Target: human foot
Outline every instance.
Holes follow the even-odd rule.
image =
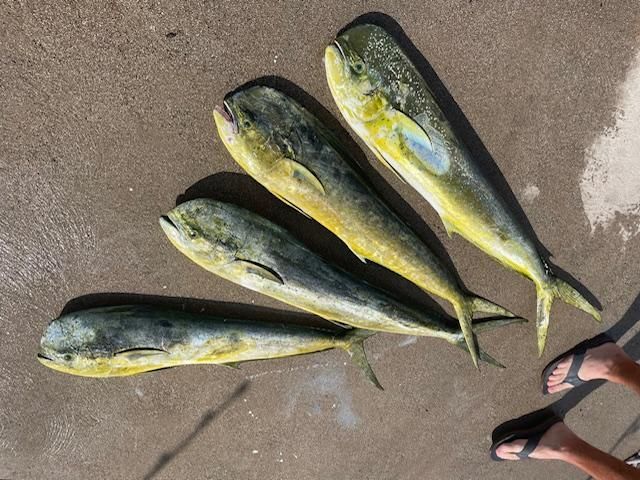
[[[580,440],[563,422],[559,421],[546,430],[538,442],[533,451],[528,454],[529,458],[546,460],[553,459],[560,459],[567,452],[579,445]],[[520,460],[523,451],[529,439],[523,438],[499,445],[495,451],[496,456],[503,460]]]
[[[582,361],[576,374],[579,381],[586,382],[592,380],[600,379],[616,381],[616,377],[620,369],[628,363],[633,361],[619,346],[612,342],[608,342],[603,344],[589,348],[584,352]],[[574,361],[574,357],[581,354],[577,353],[575,354],[569,354],[558,363],[553,370],[547,377],[546,385],[548,393],[555,393],[564,390],[573,388],[574,385],[566,381]]]

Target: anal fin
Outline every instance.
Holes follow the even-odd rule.
[[[241,362],[226,362],[228,363],[223,363],[219,364],[219,365],[233,369],[239,369],[239,366]]]
[[[349,249],[361,262],[366,264],[367,262],[366,258],[356,252],[355,251],[349,244],[345,242],[345,244]]]
[[[455,226],[443,217],[441,217],[444,226],[448,236],[450,238],[452,237],[454,233],[457,233],[457,230]]]

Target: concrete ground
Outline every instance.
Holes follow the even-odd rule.
[[[553,356],[605,327],[635,354],[640,354],[635,325],[640,310],[638,207],[631,201],[640,189],[634,141],[640,129],[629,117],[640,103],[633,83],[639,40],[640,10],[636,1],[593,1],[265,2],[247,1],[157,2],[35,2],[7,1],[0,6],[0,384],[0,478],[389,479],[582,479],[586,476],[563,464],[532,462],[494,464],[487,458],[491,431],[500,422],[552,403],[575,431],[600,448],[624,458],[640,448],[638,398],[612,385],[573,392],[562,399],[545,399],[539,392],[539,371]],[[40,337],[47,323],[64,309],[115,303],[148,302],[251,318],[308,318],[279,303],[219,279],[190,262],[169,244],[156,220],[181,198],[206,196],[233,201],[259,212],[287,227],[306,244],[338,264],[416,303],[430,303],[426,296],[379,267],[361,264],[328,232],[277,201],[240,171],[216,136],[210,112],[228,91],[259,76],[291,93],[334,128],[344,125],[327,89],[322,62],[323,49],[342,27],[366,12],[384,12],[376,18],[416,46],[415,57],[466,141],[490,170],[494,161],[504,176],[491,174],[517,210],[521,208],[556,264],[589,289],[603,306],[604,326],[566,305],[555,304],[547,351],[541,360],[537,356],[533,323],[482,335],[482,344],[509,367],[503,371],[487,367],[477,372],[465,354],[438,340],[379,335],[367,342],[369,356],[386,391],[372,389],[342,351],[247,364],[236,370],[219,367],[186,367],[123,379],[90,379],[58,374],[35,361]],[[379,191],[424,238],[451,257],[468,288],[534,320],[536,295],[532,283],[505,269],[458,237],[449,240],[433,210],[414,192],[396,179],[370,155],[357,154]]]

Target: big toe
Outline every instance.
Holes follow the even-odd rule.
[[[559,382],[559,383],[551,385],[548,385],[548,389],[549,393],[554,393],[558,392],[572,388],[571,384],[567,384]]]
[[[503,444],[497,447],[496,451],[496,455],[501,458],[505,460],[518,460],[519,458],[516,453],[520,452],[524,447],[526,442],[523,440],[516,440],[516,441]]]

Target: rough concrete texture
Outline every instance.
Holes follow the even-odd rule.
[[[421,66],[464,137],[488,166],[492,157],[505,179],[493,174],[515,206],[518,202],[556,264],[585,285],[603,306],[604,323],[635,354],[640,353],[634,325],[640,312],[637,275],[640,245],[636,236],[638,209],[618,198],[608,199],[589,183],[620,178],[635,200],[640,187],[637,152],[619,147],[640,134],[637,122],[620,122],[626,111],[637,113],[638,90],[630,86],[639,47],[640,10],[636,1],[455,1],[401,2],[280,1],[116,2],[4,2],[0,7],[0,299],[0,478],[393,479],[482,479],[585,478],[573,468],[557,463],[526,462],[495,464],[487,458],[491,431],[498,423],[552,403],[567,414],[567,424],[595,445],[622,458],[638,450],[638,398],[611,384],[547,400],[539,392],[539,371],[551,357],[604,327],[572,308],[555,304],[546,355],[538,360],[533,323],[481,335],[482,344],[509,368],[475,370],[467,356],[443,342],[380,334],[367,342],[371,361],[387,391],[374,390],[341,351],[244,365],[239,371],[218,367],[186,367],[123,379],[88,379],[60,374],[40,366],[35,357],[42,330],[63,309],[121,302],[144,301],[251,318],[307,318],[274,301],[221,280],[194,265],[168,244],[156,219],[175,205],[177,195],[206,196],[238,202],[290,228],[302,241],[336,263],[414,302],[429,303],[428,297],[377,266],[362,264],[328,232],[274,199],[239,170],[216,137],[210,112],[229,90],[257,77],[276,76],[289,80],[265,79],[293,94],[335,129],[342,123],[324,80],[322,53],[337,31],[360,15],[378,10],[392,17],[429,63]],[[536,295],[532,283],[501,267],[458,237],[448,239],[437,216],[415,192],[395,179],[370,154],[357,154],[379,191],[433,245],[438,237],[469,288],[533,320]],[[581,184],[593,193],[585,213]],[[607,161],[607,153],[633,155],[625,160]]]

